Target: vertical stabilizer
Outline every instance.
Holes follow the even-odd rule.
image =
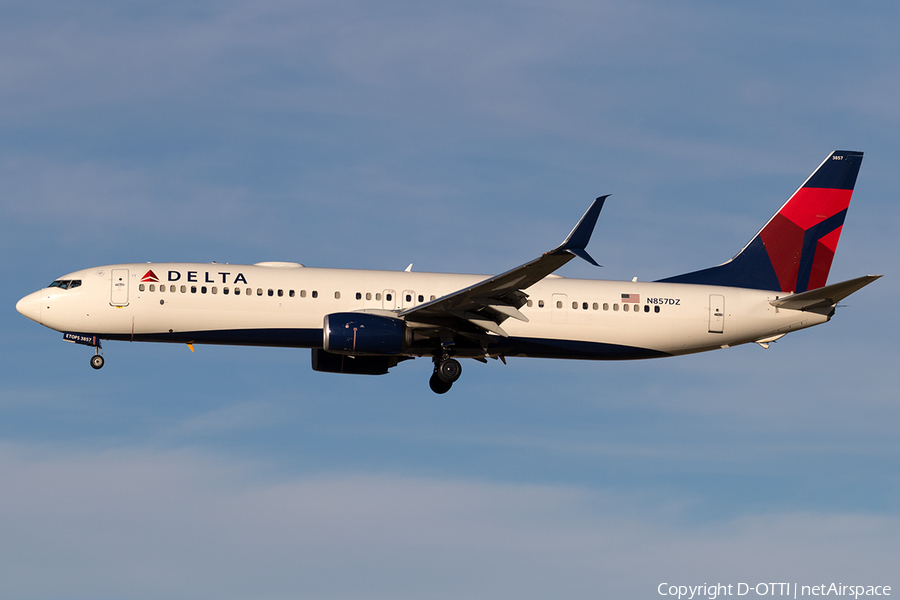
[[[826,283],[863,156],[863,152],[835,151],[830,155],[742,250],[731,260],[718,266],[661,280],[665,282],[719,285],[797,293],[823,287]]]

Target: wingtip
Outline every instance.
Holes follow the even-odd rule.
[[[567,251],[597,267],[603,267],[598,263],[587,253],[585,249],[581,248],[571,248],[566,250]]]
[[[596,198],[570,233],[558,250],[565,250],[573,252],[577,250],[583,251],[589,242],[600,213],[609,194]],[[596,264],[592,258],[588,261]]]

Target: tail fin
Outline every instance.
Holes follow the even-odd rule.
[[[824,287],[827,279],[863,156],[862,152],[836,151],[831,153],[817,169],[766,224],[758,234],[731,260],[719,266],[660,280],[664,282],[718,285],[797,293]]]

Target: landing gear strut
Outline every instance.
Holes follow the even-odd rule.
[[[456,360],[443,355],[434,357],[434,371],[429,381],[430,388],[437,394],[443,394],[449,391],[455,381],[460,377],[462,369],[461,364]]]

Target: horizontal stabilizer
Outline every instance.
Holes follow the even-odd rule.
[[[784,297],[770,301],[770,304],[778,308],[806,311],[829,307],[881,277],[881,275],[868,275],[847,281]]]

